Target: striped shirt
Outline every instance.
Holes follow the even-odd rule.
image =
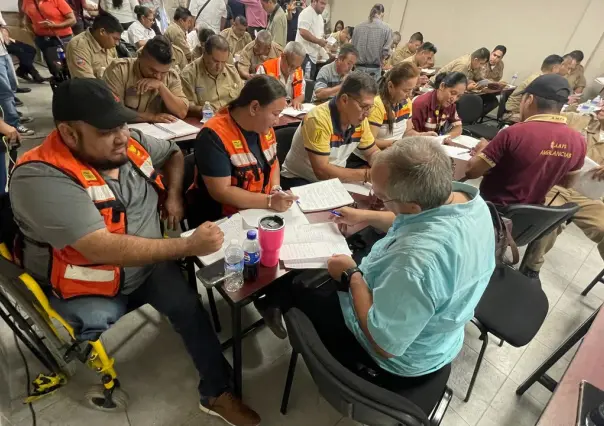
[[[393,34],[390,27],[377,18],[374,18],[373,21],[364,22],[355,27],[352,39],[352,44],[356,47],[359,52],[359,56],[357,65],[361,66],[365,65],[375,65],[381,68],[382,60],[390,54],[390,50],[393,40]]]
[[[412,104],[410,98],[400,103],[393,105],[392,110],[394,119],[392,132],[390,132],[388,124],[388,114],[385,106],[379,95],[376,95],[374,102],[374,106],[371,113],[368,118],[370,126],[380,127],[380,129],[376,139],[385,140],[392,140],[396,141],[401,139],[407,129],[407,124],[412,115]]]
[[[413,102],[413,112],[412,121],[414,129],[419,132],[424,132],[433,131],[441,135],[448,133],[452,127],[463,125],[456,111],[456,107],[455,102],[445,108],[439,106],[437,100],[437,89],[417,97]]]

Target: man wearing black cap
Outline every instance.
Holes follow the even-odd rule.
[[[566,125],[567,119],[559,113],[571,93],[568,83],[565,78],[557,74],[547,74],[537,78],[527,86],[522,95],[520,106],[520,117],[522,122],[500,131],[489,144],[485,139],[477,147],[475,156],[469,161],[466,176],[471,179],[484,176],[480,188],[483,198],[498,205],[521,204],[544,204],[547,193],[555,185],[569,187],[583,165],[586,152],[586,143],[582,135]]]
[[[170,228],[175,228],[183,215],[181,194],[184,169],[183,155],[174,143],[156,139],[128,129],[125,123],[134,119],[137,113],[121,104],[103,81],[94,79],[73,79],[65,82],[55,90],[52,106],[56,127],[41,145],[25,153],[15,167],[9,188],[15,219],[24,236],[21,260],[28,271],[46,288],[53,307],[72,325],[79,340],[95,340],[125,313],[147,303],[166,316],[180,335],[202,379],[199,385],[201,410],[224,419],[232,425],[256,425],[261,419],[230,392],[231,372],[208,317],[199,300],[197,292],[188,285],[174,259],[213,253],[222,247],[223,233],[214,223],[204,223],[188,238],[162,238],[159,210]]]

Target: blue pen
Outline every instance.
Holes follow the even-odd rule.
[[[344,216],[340,213],[334,210],[330,210],[329,212],[335,216],[340,217]]]

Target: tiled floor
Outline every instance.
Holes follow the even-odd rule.
[[[465,345],[454,363],[449,385],[454,391],[453,400],[443,422],[443,426],[529,426],[534,425],[551,394],[536,384],[521,398],[516,397],[515,389],[553,349],[587,317],[604,300],[604,285],[598,285],[585,299],[579,295],[580,291],[604,266],[596,247],[572,224],[559,238],[554,249],[549,254],[540,278],[550,304],[549,315],[537,336],[527,347],[519,348],[490,344],[471,401],[464,404],[463,400],[480,348],[477,330],[471,325],[467,325]],[[81,366],[71,383],[59,392],[35,403],[39,425],[136,426],[164,425],[168,426],[221,425],[219,421],[197,411],[196,373],[178,337],[167,322],[148,306],[121,319],[103,338],[113,356],[124,387],[130,395],[130,404],[126,413],[108,414],[90,410],[81,404],[81,395],[89,386],[98,382],[93,374]],[[278,411],[290,353],[289,344],[274,337],[266,328],[244,341],[244,388],[246,401],[263,416],[263,425],[353,426],[353,422],[343,418],[320,397],[303,363],[299,364],[293,388],[288,416],[284,417]],[[0,336],[8,347],[14,410],[9,417],[12,425],[23,426],[31,424],[30,413],[19,401],[24,389],[24,370],[15,350],[11,334],[0,323]],[[34,93],[20,96],[27,103],[24,111],[37,117],[32,126],[42,135],[52,127],[49,108],[50,88],[35,87]],[[224,330],[221,339],[229,338],[228,306],[217,296]],[[560,379],[572,356],[570,352],[549,371],[553,378]],[[251,322],[258,317],[251,307],[245,314],[245,321]],[[34,360],[29,362],[34,374],[41,368]]]

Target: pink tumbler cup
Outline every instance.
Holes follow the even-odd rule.
[[[268,267],[275,267],[279,262],[280,250],[283,244],[284,238],[284,220],[281,216],[275,215],[271,215],[262,218],[259,222],[259,241],[261,249],[261,265]]]

